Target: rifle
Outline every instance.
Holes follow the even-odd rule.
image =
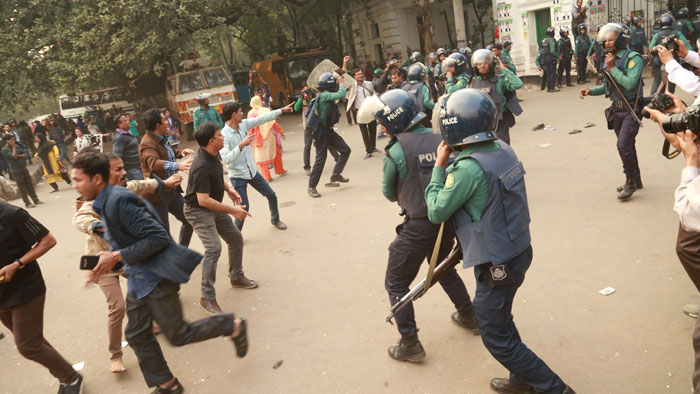
[[[425,278],[405,295],[395,304],[391,307],[390,312],[385,321],[393,325],[392,320],[397,313],[411,302],[419,298],[426,293],[428,289],[438,282],[445,273],[452,269],[458,264],[462,257],[462,249],[458,242],[457,242],[453,249],[447,257],[441,261],[435,269],[429,284],[426,289],[426,278]]]
[[[628,112],[639,125],[641,127],[643,127],[642,123],[629,103],[626,98],[622,93],[620,88],[614,78],[611,74],[606,68],[604,64],[599,72],[604,78],[610,86],[612,86],[617,93],[625,107]],[[590,59],[588,59],[590,65],[595,69],[595,67],[590,61]]]

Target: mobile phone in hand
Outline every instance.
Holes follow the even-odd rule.
[[[93,256],[85,255],[87,256],[82,256],[80,260],[80,270],[93,270],[96,266],[99,260],[99,256]]]

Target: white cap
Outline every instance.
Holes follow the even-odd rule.
[[[212,95],[209,93],[203,93],[198,96],[197,96],[196,100],[203,100],[207,99]]]

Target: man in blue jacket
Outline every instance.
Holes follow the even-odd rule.
[[[126,299],[128,322],[126,329],[126,338],[136,355],[148,387],[158,386],[156,393],[182,393],[184,389],[177,379],[172,375],[152,330],[152,321],[156,321],[172,345],[180,346],[221,336],[230,336],[234,342],[238,357],[244,357],[247,351],[246,323],[244,319],[234,319],[233,314],[222,314],[190,323],[183,320],[182,309],[178,296],[179,284],[186,282],[192,270],[201,259],[200,255],[174,243],[153,207],[126,188],[108,185],[110,166],[109,160],[103,155],[95,152],[84,152],[75,157],[72,167],[73,186],[85,201],[94,200],[93,208],[100,216],[102,221],[93,225],[101,226],[105,238],[110,244],[111,252],[100,252],[99,262],[92,272],[93,276],[98,277],[109,272],[119,264],[125,265],[125,272],[128,276],[128,293]],[[174,279],[177,272],[183,272],[181,266],[174,263],[173,253],[166,255],[166,249],[179,248],[177,252],[191,269],[185,273],[184,278]]]

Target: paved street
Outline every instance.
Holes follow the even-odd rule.
[[[159,336],[170,367],[189,393],[490,393],[490,378],[506,376],[506,370],[489,355],[480,340],[450,322],[452,307],[446,295],[437,287],[416,303],[416,316],[427,358],[422,364],[400,363],[388,358],[386,348],[398,340],[397,329],[384,322],[390,305],[383,284],[389,243],[400,220],[398,207],[381,195],[381,155],[365,161],[359,129],[341,120],[340,132],[354,150],[344,173],[351,183],[332,189],[321,186],[331,173],[330,161],[319,188],[320,200],[308,197],[301,157],[303,134],[300,115],[282,117],[286,135],[284,159],[290,174],[271,183],[279,198],[282,219],[290,228],[283,232],[270,225],[266,199],[251,190],[251,214],[244,229],[244,268],[247,276],[260,282],[258,290],[230,289],[226,275],[226,250],[219,261],[217,291],[221,309],[249,319],[250,353],[243,359],[237,359],[231,341],[221,338],[176,349]],[[667,160],[661,156],[662,138],[657,126],[646,120],[636,142],[644,186],[628,203],[617,202],[615,187],[625,182],[613,132],[605,128],[603,110],[610,102],[602,97],[577,98],[578,86],[553,94],[540,93],[539,86],[527,85],[518,92],[525,112],[511,131],[512,145],[525,166],[532,222],[534,262],[515,301],[514,316],[523,340],[578,393],[690,393],[693,356],[690,336],[696,321],[682,314],[683,304],[700,301],[700,297],[674,254],[679,217],[671,210],[684,159]],[[45,204],[29,211],[57,237],[59,245],[39,261],[48,287],[44,335],[72,363],[85,362],[85,394],[148,393],[133,352],[125,348],[124,362],[129,371],[120,375],[110,374],[106,332],[107,306],[99,288],[82,289],[78,261],[84,250],[85,237],[71,226],[72,204],[77,194],[62,183],[60,193],[50,194],[45,183],[37,189]],[[54,393],[58,383],[44,368],[19,356],[7,328],[1,327],[7,338],[0,340],[2,393]],[[199,305],[199,268],[180,292],[185,315],[190,320],[206,317]],[[473,270],[459,270],[473,296]],[[556,131],[531,131],[538,122],[556,126]],[[597,291],[611,285],[617,292],[605,297]],[[196,235],[190,247],[204,252]],[[176,219],[171,218],[172,232],[177,233]],[[579,134],[567,134],[574,128],[584,130]],[[380,139],[377,144],[382,149],[388,139]],[[597,126],[582,128],[588,120]]]

